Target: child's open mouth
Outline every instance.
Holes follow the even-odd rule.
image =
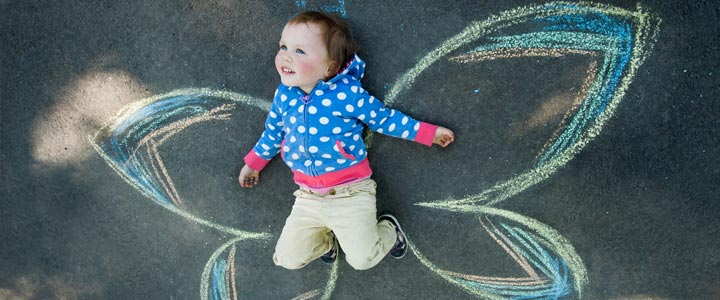
[[[283,73],[289,74],[293,74],[296,73],[292,70],[288,68],[284,67],[281,68],[281,69]]]

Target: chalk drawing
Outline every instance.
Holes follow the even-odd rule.
[[[192,221],[218,230],[234,236],[231,240],[222,246],[212,255],[203,272],[201,288],[201,299],[230,299],[230,295],[237,299],[234,280],[235,272],[233,261],[235,254],[232,249],[227,260],[219,260],[220,255],[230,246],[245,240],[268,240],[271,235],[267,233],[251,232],[222,225],[198,217],[186,211],[183,202],[170,177],[158,149],[166,141],[192,125],[213,120],[227,120],[238,105],[246,105],[268,111],[271,104],[267,101],[232,92],[207,89],[181,89],[173,92],[138,101],[126,107],[100,129],[91,140],[96,150],[115,171],[128,183],[154,202],[171,211]],[[336,268],[329,273],[330,281],[326,290],[331,291],[334,284]]]
[[[586,3],[551,2],[546,4],[516,8],[473,23],[457,35],[452,37],[418,61],[417,65],[406,72],[389,89],[384,103],[390,106],[412,87],[419,75],[434,63],[443,59],[455,64],[471,64],[489,60],[529,57],[562,57],[566,55],[586,55],[592,58],[585,83],[559,127],[538,153],[536,162],[531,169],[511,179],[496,184],[483,192],[460,199],[428,201],[415,204],[420,207],[440,209],[473,216],[488,235],[517,265],[524,275],[520,277],[506,277],[460,273],[438,266],[413,243],[412,233],[407,233],[411,252],[433,273],[470,294],[483,299],[541,299],[580,298],[588,280],[585,266],[572,245],[561,233],[539,221],[514,212],[492,207],[517,195],[529,187],[548,178],[568,162],[599,134],[603,126],[612,116],[643,61],[651,51],[661,21],[639,5],[632,11],[606,5]],[[90,139],[95,149],[125,181],[155,203],[193,222],[224,232],[232,237],[212,254],[203,270],[200,292],[200,299],[238,299],[236,276],[236,244],[251,240],[270,241],[270,233],[246,231],[205,220],[186,211],[185,202],[173,183],[158,149],[163,143],[190,126],[213,120],[227,120],[242,105],[269,111],[270,101],[232,92],[207,89],[181,89],[165,94],[140,100],[127,106],[111,119]],[[302,293],[293,299],[329,299],[335,287],[339,266],[337,260],[330,271],[324,287]],[[305,7],[307,1],[299,0],[296,6]],[[471,50],[457,51],[469,46]],[[344,12],[344,1],[339,2]]]
[[[536,56],[559,57],[569,54],[580,54],[603,59],[601,63],[591,65],[590,73],[576,104],[558,129],[538,155],[538,160],[533,168],[514,178],[497,184],[479,194],[456,200],[444,200],[423,202],[416,205],[482,216],[490,215],[502,219],[499,227],[482,225],[498,243],[528,274],[527,278],[502,279],[450,272],[437,267],[413,245],[412,250],[423,263],[443,278],[473,294],[488,299],[556,299],[574,294],[580,298],[587,279],[585,267],[570,243],[556,231],[540,222],[512,212],[496,209],[490,207],[516,195],[531,186],[549,177],[568,162],[599,134],[603,125],[610,119],[641,64],[650,52],[657,35],[660,20],[638,5],[634,12],[607,5],[584,3],[552,2],[547,4],[514,9],[472,24],[421,59],[416,66],[400,77],[386,96],[386,104],[391,105],[404,92],[411,88],[416,78],[431,65],[444,57],[453,62],[464,64],[486,60]],[[453,51],[478,41],[473,50],[455,56]],[[497,35],[498,31],[511,32],[516,28],[521,28],[514,34]],[[527,26],[536,29],[527,31]]]
[[[336,5],[321,5],[317,6],[317,8],[326,12],[338,14],[345,18],[347,17],[347,12],[345,6],[345,0],[336,0]],[[296,7],[302,10],[308,9],[307,0],[295,0]]]

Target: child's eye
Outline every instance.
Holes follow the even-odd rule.
[[[283,50],[287,50],[287,47],[284,45],[280,45],[279,49],[285,51]]]
[[[301,49],[296,49],[296,53],[301,54],[305,54],[305,52]]]

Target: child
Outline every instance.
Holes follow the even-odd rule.
[[[328,263],[334,262],[338,253],[338,241],[349,264],[359,270],[371,268],[380,262],[387,253],[396,258],[401,258],[407,251],[405,236],[396,218],[390,214],[383,214],[376,220],[375,190],[376,184],[370,177],[372,172],[367,157],[367,152],[362,138],[363,124],[377,132],[418,142],[430,146],[434,143],[446,148],[454,139],[453,132],[448,129],[415,120],[396,110],[385,108],[379,100],[368,94],[361,85],[365,64],[355,53],[357,49],[349,28],[345,22],[333,16],[317,12],[304,12],[292,18],[283,29],[275,64],[282,82],[277,89],[265,125],[265,130],[256,145],[244,158],[245,163],[238,177],[241,187],[253,187],[259,183],[259,173],[276,154],[280,153],[285,163],[293,172],[295,181],[300,187],[295,193],[295,203],[278,240],[273,258],[276,265],[291,269],[298,269],[319,258]]]

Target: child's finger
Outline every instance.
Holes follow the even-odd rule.
[[[256,185],[259,180],[254,176],[247,176],[242,179],[241,184],[242,187],[252,187]]]
[[[447,135],[443,137],[443,146],[447,146],[448,145],[452,142],[454,141],[454,137],[451,135]]]

